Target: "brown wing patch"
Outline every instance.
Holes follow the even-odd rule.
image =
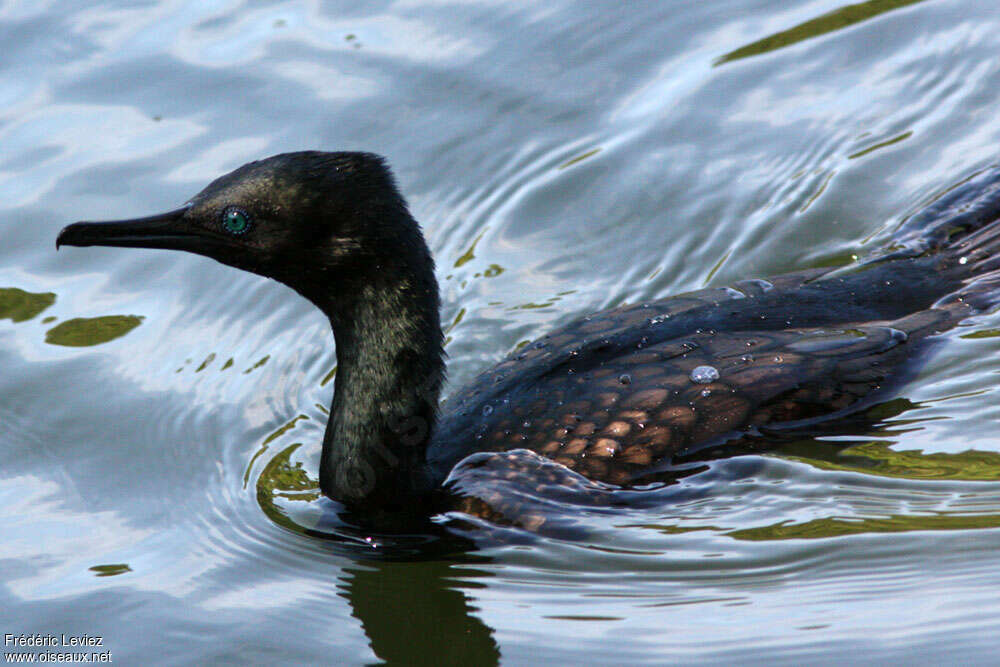
[[[490,442],[499,449],[530,448],[591,479],[612,484],[625,484],[651,466],[693,446],[758,426],[801,419],[846,407],[879,387],[894,364],[897,348],[906,341],[887,327],[862,327],[846,333],[796,329],[773,332],[699,332],[680,341],[668,341],[613,358],[591,373],[564,373],[544,377],[516,419],[495,419],[487,429]],[[720,377],[709,384],[692,381],[691,370],[702,365],[713,365]],[[627,369],[628,381],[621,381],[622,370]],[[555,396],[572,396],[568,403]],[[596,383],[592,379],[600,375],[605,379]]]

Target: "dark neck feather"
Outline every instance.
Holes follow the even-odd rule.
[[[434,425],[444,370],[438,294],[432,259],[417,225],[404,209],[392,213],[406,216],[405,225],[394,227],[398,233],[378,245],[380,257],[324,275],[325,289],[317,285],[302,292],[329,315],[335,338],[338,364],[331,414],[325,434],[320,469],[320,486],[324,494],[360,511],[401,511],[422,504],[439,482],[426,467],[426,450]]]

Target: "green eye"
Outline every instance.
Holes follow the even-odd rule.
[[[229,207],[223,212],[222,221],[224,229],[228,232],[235,235],[241,235],[247,232],[251,228],[251,223],[249,215],[241,209],[234,207]]]

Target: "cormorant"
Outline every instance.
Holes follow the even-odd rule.
[[[987,171],[932,204],[897,232],[896,245],[848,270],[818,268],[607,310],[572,322],[519,349],[438,406],[445,369],[434,262],[383,158],[369,153],[312,151],[282,154],[247,164],[214,181],[181,208],[152,217],[110,222],[78,222],[62,229],[56,245],[182,249],[283,282],[314,303],[330,318],[339,368],[319,468],[322,493],[361,514],[427,513],[471,506],[460,498],[463,477],[488,469],[508,477],[522,474],[543,493],[585,478],[596,483],[627,487],[679,454],[762,430],[848,412],[880,388],[921,341],[996,303],[1000,204],[998,170]]]

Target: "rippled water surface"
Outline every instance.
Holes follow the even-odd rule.
[[[324,316],[283,286],[197,257],[159,251],[53,248],[58,229],[72,220],[142,215],[178,206],[217,175],[253,158],[297,149],[365,149],[387,155],[438,260],[452,390],[517,346],[563,322],[605,307],[806,267],[843,264],[878,247],[919,206],[1000,159],[1000,17],[992,3],[955,0],[827,0],[628,3],[399,1],[395,3],[114,1],[100,2],[0,2],[0,482],[0,633],[98,634],[117,663],[537,663],[768,663],[993,662],[1000,640],[1000,442],[997,438],[1000,314],[977,316],[947,334],[909,380],[858,420],[828,435],[776,444],[771,452],[710,462],[644,502],[610,511],[567,509],[575,527],[565,536],[541,536],[443,516],[428,533],[391,538],[354,533],[316,493],[315,474],[336,359]]]

